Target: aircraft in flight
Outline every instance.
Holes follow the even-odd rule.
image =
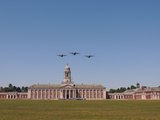
[[[60,54],[56,56],[63,57],[68,55]]]
[[[81,53],[75,52],[70,52],[70,54],[75,55],[79,54]]]
[[[85,57],[89,58],[94,57],[93,55],[86,55]]]

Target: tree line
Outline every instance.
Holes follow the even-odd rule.
[[[11,84],[9,84],[8,87],[2,87],[0,88],[0,92],[27,92],[28,91],[28,87],[22,86],[23,87],[18,87]]]
[[[130,85],[132,86],[128,87],[122,87],[115,89],[111,89],[110,88],[109,93],[121,93],[127,90],[129,90],[139,88],[139,86]]]

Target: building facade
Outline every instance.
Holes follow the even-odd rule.
[[[68,64],[65,66],[64,73],[64,79],[61,84],[52,84],[54,85],[48,84],[37,84],[33,85],[28,88],[28,92],[1,92],[1,89],[0,92],[0,99],[22,99],[41,100],[103,100],[107,99],[116,100],[160,100],[160,87],[141,87],[141,89],[139,83],[136,89],[128,90],[122,93],[107,93],[105,87],[101,85],[94,85],[88,84],[90,85],[84,84],[76,84],[72,81],[71,76],[71,70]]]
[[[28,90],[28,99],[39,100],[58,100],[63,99],[61,100],[74,99],[91,100],[102,100],[106,99],[106,88],[104,86],[100,85],[96,85],[78,84],[74,84],[74,83],[71,79],[71,70],[68,64],[65,66],[64,75],[64,79],[62,83],[61,84],[53,85],[44,85],[38,84],[30,86]]]
[[[28,93],[26,92],[0,92],[0,99],[28,99]]]
[[[108,98],[108,99],[121,100],[160,100],[160,87],[142,87],[140,88],[129,90],[124,91],[126,92],[120,93],[109,93],[107,94]]]

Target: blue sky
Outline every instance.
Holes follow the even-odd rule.
[[[108,89],[112,88],[125,87],[136,84],[138,81],[141,85],[150,86],[160,86],[160,14],[160,1],[158,0],[112,0],[81,0],[77,1],[73,0],[29,0],[25,1],[19,0],[4,0],[0,2],[0,86],[6,86],[11,83],[17,86],[29,86],[33,84],[59,84],[64,78],[64,68],[67,63],[70,65],[72,72],[72,78],[75,83],[82,84],[103,84]],[[80,55],[74,56],[67,54],[72,51],[76,51],[81,53]],[[61,53],[69,55],[61,59],[56,55]],[[88,59],[83,56],[89,54],[96,56],[94,58]]]

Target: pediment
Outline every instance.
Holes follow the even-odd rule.
[[[74,84],[62,84],[64,85],[60,86],[60,88],[67,89],[71,89],[75,87]]]

